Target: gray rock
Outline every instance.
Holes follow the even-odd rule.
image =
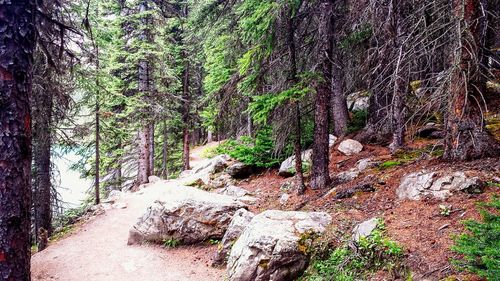
[[[222,167],[226,167],[228,165],[230,158],[226,155],[219,155],[212,158],[204,161],[193,168],[192,170],[182,172],[180,178],[182,184],[189,185],[200,185],[201,182],[204,185],[208,185],[210,181],[211,175],[212,175],[221,171]]]
[[[337,137],[333,136],[335,135],[329,134],[329,146],[330,148],[334,146],[337,139]]]
[[[239,179],[243,179],[247,178],[251,175],[252,175],[254,171],[253,167],[244,163],[238,162],[232,164],[227,167],[226,171],[232,178]]]
[[[177,186],[166,186],[164,190],[163,201],[156,201],[153,205],[148,208],[146,212],[130,230],[128,244],[138,244],[146,241],[160,243],[167,239],[175,239],[180,241],[185,244],[190,244],[204,241],[210,239],[221,239],[227,228],[233,215],[237,210],[247,206],[233,197],[207,192],[193,187]]]
[[[295,173],[295,155],[293,155],[282,162],[280,166],[278,174],[281,176],[285,177],[289,177],[294,175]],[[302,161],[304,163],[306,162],[311,163],[312,157],[312,149],[308,149],[308,150],[303,151],[301,155]]]
[[[290,195],[286,193],[283,193],[280,197],[279,201],[281,205],[285,205],[288,201],[290,197]]]
[[[357,170],[361,172],[367,169],[369,169],[377,165],[378,163],[370,158],[363,158],[365,159],[360,159],[356,164]]]
[[[226,187],[218,190],[215,192],[219,194],[226,195],[236,197],[241,197],[252,194],[250,192],[244,189],[237,186],[231,185],[230,185]]]
[[[351,181],[359,176],[360,173],[357,168],[352,168],[350,170],[338,173],[337,175],[333,177],[333,181],[334,183],[339,184]]]
[[[219,173],[211,175],[208,184],[207,184],[209,188],[216,189],[224,188],[226,187],[235,184],[235,180],[228,174],[224,172],[220,173]]]
[[[435,172],[429,172],[421,171],[421,172],[409,174],[403,178],[397,190],[397,194],[400,199],[418,200],[423,196],[431,196],[443,200],[448,198],[455,192],[460,191],[472,193],[477,193],[482,192],[483,182],[477,177],[467,177],[464,172],[456,172],[440,176]]]
[[[148,182],[151,183],[156,183],[162,180],[158,177],[156,176],[149,176],[148,178]]]
[[[371,219],[363,222],[354,227],[352,239],[357,242],[359,241],[361,237],[368,237],[376,228],[378,223],[378,219],[377,218],[373,218]]]
[[[422,172],[412,173],[404,177],[401,182],[396,192],[399,199],[406,199],[415,200],[419,200],[424,191],[429,189],[433,183],[433,179],[436,173],[432,172],[429,173],[424,171],[420,171]]]
[[[303,244],[308,237],[312,237],[311,233],[322,234],[333,219],[327,213],[313,212],[289,212],[273,210],[269,210],[255,216],[232,247],[228,261],[228,278],[232,281],[260,281],[269,280],[278,281],[293,280],[306,268],[308,260],[307,255],[307,244]]]
[[[346,139],[340,143],[337,149],[344,154],[349,156],[352,155],[357,154],[362,151],[363,147],[363,145],[357,141],[355,140],[350,139]]]
[[[111,190],[107,198],[102,202],[104,203],[108,203],[112,204],[119,200],[123,195],[123,193],[121,191],[117,190]]]
[[[235,241],[239,238],[241,234],[248,225],[255,215],[245,209],[240,209],[235,212],[226,232],[223,237],[217,251],[213,261],[212,265],[215,266],[221,265],[226,263],[226,259]]]
[[[351,110],[357,111],[362,110],[367,110],[369,105],[369,93],[365,91],[359,91],[361,92],[356,92],[351,94],[347,96],[347,100],[348,108]]]

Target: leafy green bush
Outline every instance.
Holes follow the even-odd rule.
[[[314,281],[333,280],[338,281],[365,280],[368,275],[373,272],[381,269],[386,270],[395,277],[399,277],[407,273],[404,265],[402,261],[403,253],[403,249],[395,242],[386,237],[384,223],[380,221],[377,227],[369,237],[362,237],[359,241],[355,243],[355,248],[349,246],[347,243],[330,252],[326,259],[320,260],[314,260],[304,274],[302,280]]]
[[[216,150],[217,154],[227,154],[233,158],[238,160],[246,164],[267,168],[279,165],[283,158],[279,155],[275,155],[274,150],[275,145],[273,140],[271,127],[265,127],[259,131],[254,139],[245,136],[237,140],[229,140],[218,146]]]
[[[368,115],[368,111],[366,110],[357,110],[352,112],[352,117],[347,127],[348,133],[353,133],[359,131],[365,127],[367,121]]]
[[[500,280],[500,218],[499,214],[500,206],[500,198],[494,197],[490,202],[480,204],[480,211],[482,218],[482,223],[471,219],[464,222],[465,227],[468,232],[454,237],[455,244],[450,248],[454,251],[463,255],[462,259],[451,261],[459,269],[474,273],[481,277],[491,280]]]

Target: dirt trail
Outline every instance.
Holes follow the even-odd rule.
[[[177,181],[165,181],[149,187],[138,193],[126,195],[118,201],[123,202],[129,206],[125,209],[114,209],[110,210],[78,228],[75,233],[51,245],[45,250],[32,256],[32,279],[36,281],[58,280],[65,281],[155,281],[224,280],[224,270],[209,267],[209,258],[215,250],[215,246],[189,246],[170,249],[152,245],[134,246],[127,246],[128,232],[130,228],[143,213],[150,204],[162,196],[162,189],[167,185],[175,185]]]

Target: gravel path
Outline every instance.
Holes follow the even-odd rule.
[[[45,250],[32,256],[32,279],[36,281],[56,280],[70,281],[155,281],[224,280],[224,270],[210,267],[209,262],[211,256],[215,251],[215,246],[188,246],[170,249],[152,245],[134,246],[127,246],[128,232],[130,228],[153,201],[162,197],[162,189],[165,185],[176,184],[176,181],[165,181],[149,187],[140,192],[133,194],[127,194],[119,201],[127,204],[127,209],[112,209],[82,225],[71,235],[51,245]]]

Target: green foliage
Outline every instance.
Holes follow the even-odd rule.
[[[304,98],[305,96],[314,92],[313,88],[309,86],[314,78],[311,74],[305,73],[300,76],[301,81],[292,87],[278,93],[270,93],[258,96],[253,97],[253,101],[249,105],[249,110],[252,115],[254,121],[258,124],[266,124],[269,117],[276,108],[290,102],[297,102]]]
[[[348,50],[359,44],[364,41],[370,38],[372,34],[372,30],[371,26],[365,25],[364,25],[355,30],[343,39],[340,43],[340,48],[344,50]]]
[[[444,205],[440,204],[442,205],[439,205],[440,215],[445,216],[445,217],[450,215],[451,210],[450,206]]]
[[[468,220],[464,222],[467,233],[460,234],[454,238],[455,245],[451,247],[452,250],[463,255],[463,258],[452,262],[459,269],[474,273],[489,280],[500,280],[500,217],[499,213],[500,209],[500,199],[495,196],[490,202],[480,204],[480,210],[482,221]]]
[[[217,239],[209,239],[208,243],[211,245],[216,245],[220,243],[221,241]]]
[[[302,280],[316,281],[331,280],[339,281],[364,280],[373,272],[379,270],[386,270],[392,275],[396,277],[407,274],[406,269],[402,261],[403,255],[403,249],[395,242],[386,237],[384,223],[380,221],[377,227],[369,237],[361,237],[359,241],[355,243],[356,249],[354,249],[345,244],[331,251],[328,255],[326,259],[318,259],[313,261],[303,276]]]
[[[379,164],[378,168],[383,170],[386,169],[390,169],[390,168],[398,166],[404,163],[398,160],[389,160],[384,162],[380,164]]]
[[[237,140],[228,140],[218,146],[216,150],[217,154],[226,154],[246,164],[253,165],[260,167],[267,168],[276,166],[281,162],[282,158],[274,155],[274,143],[272,133],[272,129],[269,127],[265,127],[258,131],[255,139],[244,136]]]
[[[165,239],[163,242],[163,246],[167,248],[174,248],[179,246],[180,244],[181,246],[181,241],[177,239],[171,238],[169,239]]]
[[[357,110],[352,112],[352,117],[347,127],[348,133],[353,133],[358,131],[364,128],[366,124],[368,116],[368,111],[366,110]]]

